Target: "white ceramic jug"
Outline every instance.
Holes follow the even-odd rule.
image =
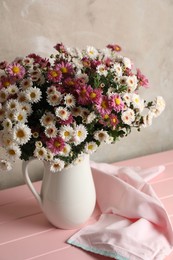
[[[94,183],[90,166],[89,160],[89,156],[87,154],[82,161],[78,164],[68,169],[64,169],[60,172],[54,173],[50,172],[50,168],[48,162],[44,162],[44,173],[41,190],[40,194],[36,191],[30,179],[28,171],[28,165],[33,159],[28,161],[24,161],[22,167],[25,180],[31,191],[37,200],[42,210],[49,221],[55,226],[59,228],[66,229],[72,229],[77,228],[84,224],[88,220],[92,213],[94,209],[96,200],[96,196]]]

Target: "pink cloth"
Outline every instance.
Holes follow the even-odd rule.
[[[163,206],[157,197],[151,186],[145,182],[164,171],[164,166],[161,166],[145,170],[141,170],[140,168],[124,167],[118,167],[113,165],[102,163],[96,163],[92,162],[91,165],[96,189],[97,203],[100,209],[101,213],[99,220],[94,224],[84,227],[67,241],[70,244],[95,253],[121,260],[163,260],[171,251],[173,247],[173,232],[169,218]]]

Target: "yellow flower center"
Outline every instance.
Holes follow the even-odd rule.
[[[15,156],[15,151],[12,149],[10,149],[9,152],[9,154],[13,156],[14,154]]]
[[[106,109],[108,107],[108,103],[106,101],[102,101],[101,106],[102,108]]]
[[[8,87],[10,84],[10,82],[9,81],[5,81],[3,84],[4,87]]]
[[[96,93],[92,92],[90,95],[90,96],[92,99],[96,97]]]
[[[106,113],[104,116],[104,119],[108,119],[109,117],[108,113],[107,115]]]
[[[18,120],[21,121],[23,120],[23,117],[20,113],[18,116]]]
[[[69,136],[69,132],[67,131],[65,131],[64,134],[65,137],[68,137]]]
[[[120,105],[121,102],[119,98],[115,98],[115,101],[116,105]]]
[[[62,73],[67,73],[68,71],[66,67],[62,67],[61,70]]]
[[[54,70],[53,69],[50,73],[52,77],[57,77],[58,75],[58,73]]]
[[[24,131],[21,129],[22,130],[18,130],[16,135],[17,135],[18,138],[23,138],[25,135]]]
[[[56,141],[54,143],[55,148],[56,147],[60,147],[61,146],[60,142]]]
[[[44,154],[42,150],[38,150],[40,151],[38,152],[41,157],[43,154]]]
[[[32,99],[36,97],[36,96],[35,92],[31,92],[30,96]]]
[[[20,72],[20,68],[16,66],[15,65],[12,69],[13,73],[18,74]]]
[[[89,146],[88,144],[88,149],[91,150],[93,149],[93,145],[91,143]]]
[[[78,131],[77,135],[80,137],[82,136],[82,131]]]

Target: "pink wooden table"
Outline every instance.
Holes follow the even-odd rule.
[[[25,185],[0,191],[0,260],[29,260],[33,259],[44,260],[68,260],[72,259],[87,260],[92,260],[96,259],[101,260],[109,260],[110,258],[89,253],[69,245],[65,242],[70,236],[76,232],[76,230],[71,230],[69,231],[57,229],[47,222],[46,218],[45,218],[31,193]],[[166,168],[165,172],[161,174],[150,182],[152,185],[165,207],[173,224],[173,150],[165,152],[116,163],[116,165],[136,166],[140,166],[143,168],[164,164]],[[173,253],[165,259],[166,260],[173,260]],[[89,222],[91,222],[97,216],[97,212],[96,211]],[[40,182],[39,181],[35,185],[38,190],[40,186]]]

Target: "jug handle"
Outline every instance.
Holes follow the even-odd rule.
[[[40,195],[35,189],[33,185],[29,176],[28,169],[29,163],[33,161],[33,160],[37,160],[34,158],[31,159],[27,161],[23,161],[22,164],[22,170],[24,178],[25,181],[31,191],[38,202],[41,208],[42,208],[42,201]]]

